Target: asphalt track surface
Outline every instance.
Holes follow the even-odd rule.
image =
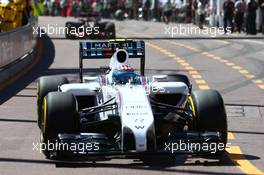
[[[161,74],[182,73],[189,76],[193,84],[193,89],[218,89],[223,96],[228,114],[229,138],[230,147],[226,150],[226,154],[218,159],[213,159],[205,157],[196,157],[188,155],[179,155],[174,159],[168,159],[164,157],[150,157],[145,160],[129,159],[120,158],[107,161],[69,162],[59,162],[48,160],[34,148],[33,143],[39,143],[39,130],[36,123],[36,81],[39,76],[46,75],[65,75],[71,79],[78,78],[78,41],[65,40],[62,35],[51,35],[42,37],[39,45],[38,62],[31,71],[0,93],[0,175],[23,174],[31,175],[40,174],[123,174],[191,174],[264,174],[264,153],[263,149],[264,139],[264,54],[264,41],[255,39],[211,40],[146,40],[146,75]],[[159,36],[166,37],[163,24],[151,22],[125,21],[127,22],[116,22],[118,37],[155,37]],[[96,74],[98,66],[107,65],[107,60],[95,60],[85,62],[86,74]],[[43,17],[39,19],[40,25],[55,24],[63,26],[67,18],[57,18]],[[137,61],[132,61],[132,65],[138,66]]]

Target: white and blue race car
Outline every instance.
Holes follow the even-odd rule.
[[[169,75],[155,75],[148,77],[144,75],[145,65],[145,41],[123,40],[111,40],[107,42],[94,42],[86,41],[80,42],[80,83],[70,83],[66,77],[58,76],[47,76],[39,78],[38,87],[38,125],[41,131],[41,143],[44,154],[49,158],[61,158],[66,155],[87,157],[94,156],[139,155],[152,154],[197,153],[223,154],[227,140],[227,119],[223,100],[220,94],[215,90],[193,91],[192,86],[187,77],[179,74]],[[95,77],[83,76],[83,59],[100,59],[102,58],[110,58],[110,63],[104,74]],[[129,60],[133,58],[140,58],[140,73],[138,74],[130,67]]]

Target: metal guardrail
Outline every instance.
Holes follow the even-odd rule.
[[[9,64],[17,60],[22,58],[33,50],[36,45],[36,41],[37,37],[34,33],[32,28],[36,26],[36,24],[35,20],[31,20],[28,24],[24,26],[17,29],[6,32],[0,33],[0,69]]]

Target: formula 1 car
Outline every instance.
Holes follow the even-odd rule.
[[[102,21],[98,19],[93,20],[86,18],[88,19],[79,19],[79,21],[77,22],[66,22],[65,33],[65,37],[68,39],[115,39],[116,37],[116,35],[115,24],[111,22],[107,21]]]
[[[81,156],[85,157],[96,156],[138,155],[186,153],[218,155],[224,152],[227,139],[227,122],[225,109],[222,97],[216,90],[204,90],[193,91],[192,86],[187,76],[179,74],[169,75],[155,75],[148,77],[144,75],[145,67],[145,46],[144,41],[124,40],[119,39],[106,42],[80,42],[80,56],[79,61],[80,71],[78,83],[69,82],[66,77],[58,76],[49,76],[41,77],[38,82],[37,102],[38,106],[38,125],[41,131],[41,142],[43,153],[49,158],[61,158],[69,156]],[[104,68],[105,73],[95,77],[83,76],[83,59],[102,59],[110,57],[110,64],[108,68]],[[138,74],[129,65],[129,59],[140,58],[140,73]],[[50,147],[50,143],[57,146]]]

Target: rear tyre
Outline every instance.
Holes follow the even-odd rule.
[[[63,92],[51,92],[47,94],[48,95],[44,98],[43,105],[43,124],[42,122],[43,127],[41,130],[42,137],[41,142],[45,144],[45,148],[42,149],[44,154],[48,157],[50,156],[50,152],[54,152],[54,150],[47,149],[49,148],[48,147],[49,143],[53,143],[55,139],[57,139],[58,134],[61,133],[77,133],[79,130],[79,124],[77,108],[77,102],[75,98],[72,94]]]
[[[71,36],[71,31],[72,25],[70,23],[66,23],[65,30],[65,38],[68,39],[74,39],[75,38],[72,34]]]
[[[67,22],[65,26],[65,35],[66,39],[77,39],[79,38],[75,35],[73,34],[77,34],[76,32],[80,30],[78,29],[82,26],[84,26],[85,22],[83,21],[79,22]]]
[[[46,77],[41,77],[38,82],[37,87],[37,103],[38,121],[38,125],[40,129],[41,127],[42,113],[43,101],[44,97],[50,92],[54,91],[58,91],[58,87],[64,84],[68,84],[69,83],[66,77],[52,76],[44,76]]]
[[[222,133],[223,138],[223,142],[226,146],[227,140],[227,118],[224,103],[222,98],[219,92],[215,90],[205,90],[207,91],[197,90],[199,91],[194,91],[191,96],[193,101],[194,109],[193,108],[195,117],[194,124],[195,128],[194,129],[200,132],[214,132],[218,131],[218,132]],[[217,154],[222,153],[225,151],[223,150],[217,150],[216,152]]]
[[[116,34],[115,25],[114,23],[108,22],[105,26],[105,31],[107,40],[108,39],[115,39],[116,38]]]

